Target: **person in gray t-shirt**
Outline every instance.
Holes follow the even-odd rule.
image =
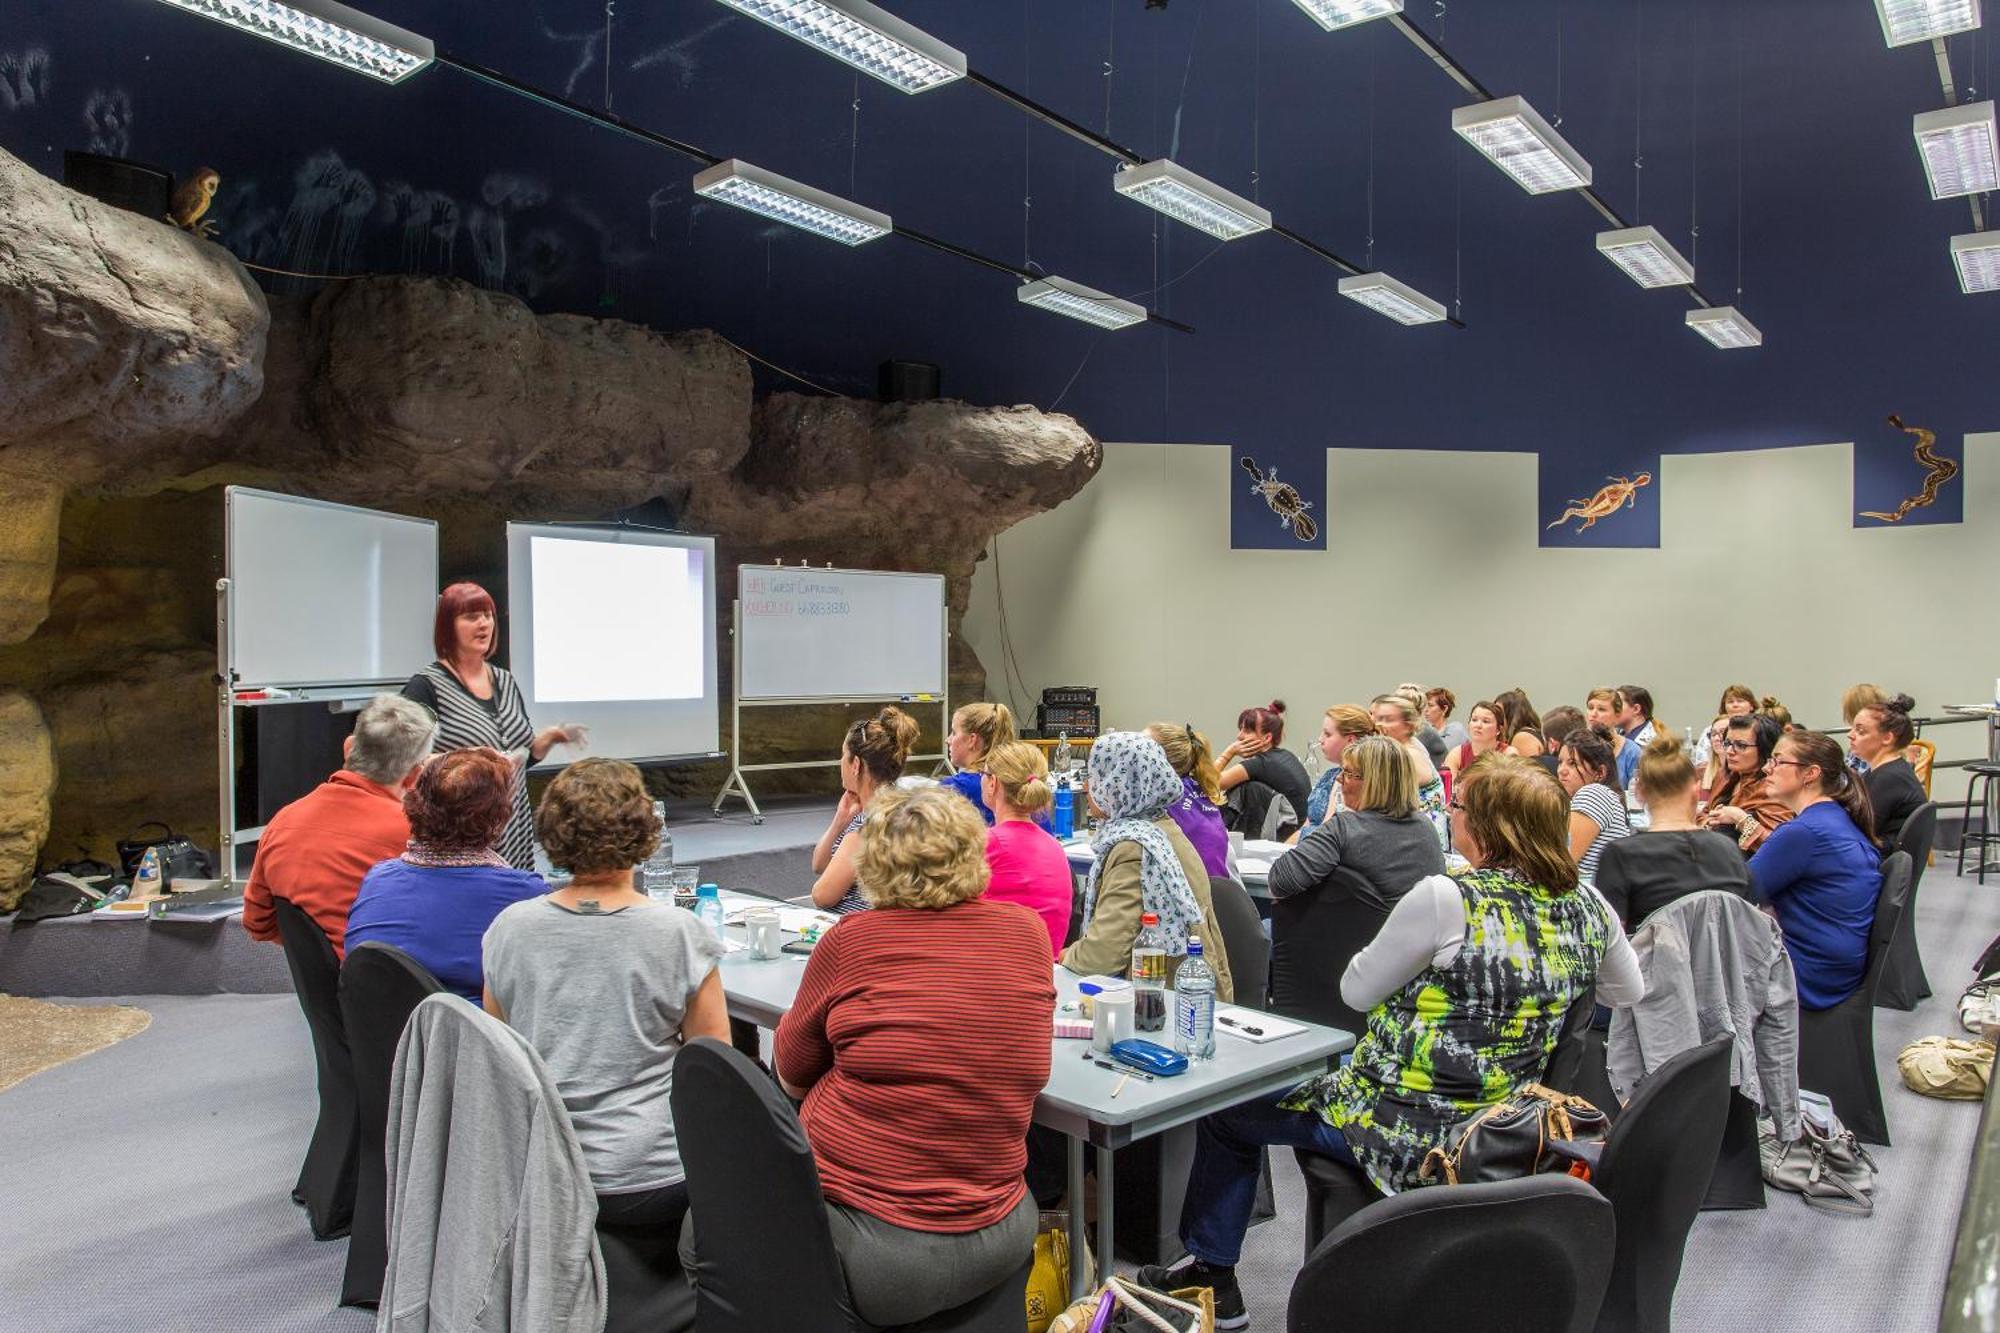
[[[536,812],[536,833],[554,864],[572,871],[571,883],[545,897],[515,903],[496,918],[483,939],[485,1007],[528,1040],[545,1062],[563,1098],[597,1193],[602,1222],[655,1224],[677,1219],[686,1209],[685,1187],[669,1104],[674,1055],[686,1041],[698,1036],[729,1037],[726,1009],[716,965],[723,947],[692,913],[644,898],[633,886],[633,867],[651,853],[659,834],[638,770],[620,761],[592,759],[573,765],[551,783]]]

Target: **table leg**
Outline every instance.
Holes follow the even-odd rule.
[[[1088,1296],[1091,1290],[1089,1266],[1086,1257],[1086,1240],[1088,1229],[1085,1206],[1085,1144],[1082,1138],[1068,1137],[1067,1144],[1069,1230],[1072,1246],[1069,1296],[1072,1302]]]
[[[1097,1248],[1099,1263],[1107,1276],[1112,1272],[1114,1252],[1114,1151],[1100,1146],[1097,1150],[1098,1223]]]

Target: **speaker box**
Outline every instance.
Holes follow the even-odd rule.
[[[878,380],[878,397],[885,402],[908,402],[933,400],[940,396],[940,368],[935,364],[925,362],[890,360],[880,364]]]
[[[173,174],[143,163],[74,150],[64,152],[64,185],[110,205],[128,210],[158,221],[167,219],[174,187]]]

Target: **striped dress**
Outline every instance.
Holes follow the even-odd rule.
[[[439,721],[434,753],[487,746],[515,758],[525,757],[535,735],[521,693],[511,674],[498,666],[489,666],[493,687],[493,698],[483,700],[472,694],[442,662],[433,662],[410,679],[401,694],[429,707]],[[535,867],[532,817],[524,778],[515,782],[513,795],[514,811],[495,850],[514,868],[532,871]]]

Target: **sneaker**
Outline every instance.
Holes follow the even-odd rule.
[[[1249,1320],[1234,1268],[1211,1267],[1190,1255],[1172,1266],[1152,1265],[1139,1268],[1132,1278],[1139,1286],[1166,1293],[1185,1288],[1210,1288],[1215,1307],[1215,1329],[1220,1330],[1238,1330],[1247,1328]]]

